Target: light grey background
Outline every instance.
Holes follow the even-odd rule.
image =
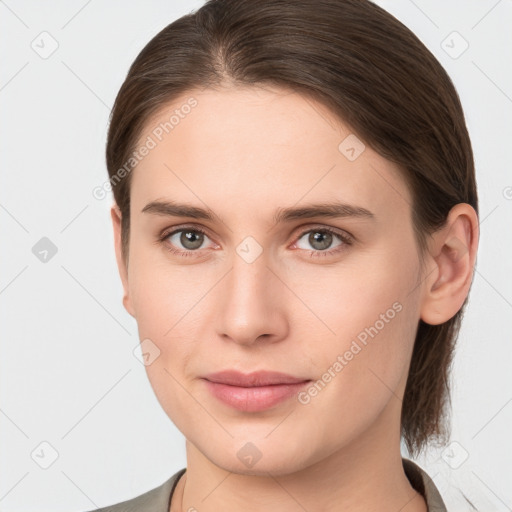
[[[138,341],[135,321],[121,306],[122,290],[115,261],[109,211],[111,196],[98,201],[91,192],[108,178],[103,158],[109,112],[130,64],[145,44],[169,22],[203,5],[202,1],[21,1],[0,1],[0,103],[2,111],[0,213],[2,239],[0,285],[2,356],[0,360],[1,428],[0,511],[82,511],[128,499],[153,488],[186,465],[184,439],[158,404],[142,365],[136,357]],[[434,450],[417,461],[431,474],[450,511],[471,510],[461,492],[484,512],[512,510],[510,428],[512,424],[511,348],[512,290],[512,177],[511,168],[512,114],[512,4],[511,0],[445,1],[379,0],[380,4],[413,30],[447,69],[461,97],[475,153],[480,204],[481,238],[476,271],[453,370],[453,443],[447,450]],[[45,236],[57,247],[56,255],[37,244]]]

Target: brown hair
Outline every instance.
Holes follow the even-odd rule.
[[[459,203],[468,203],[479,213],[472,149],[459,97],[450,78],[437,60],[411,31],[385,10],[366,0],[209,0],[199,9],[178,19],[164,28],[144,47],[131,66],[113,106],[106,150],[106,161],[115,201],[122,213],[122,237],[123,257],[128,265],[131,172],[115,175],[128,161],[149,118],[174,99],[192,89],[255,85],[275,85],[307,95],[326,106],[350,127],[359,138],[385,158],[397,164],[412,195],[412,220],[422,265],[427,236],[444,225],[451,207]],[[410,454],[417,454],[431,441],[447,442],[449,431],[446,404],[450,400],[448,378],[455,344],[467,298],[456,315],[442,325],[428,325],[420,318],[402,406],[401,423],[402,435]]]

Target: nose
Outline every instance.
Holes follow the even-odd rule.
[[[288,330],[287,314],[285,304],[290,298],[286,296],[286,288],[273,270],[268,265],[267,259],[262,255],[250,264],[236,254],[231,270],[222,281],[218,297],[218,310],[216,330],[219,336],[239,344],[248,346],[265,339],[269,342],[274,343],[286,337]]]

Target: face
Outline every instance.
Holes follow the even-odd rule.
[[[396,167],[359,141],[349,128],[318,103],[290,91],[250,87],[216,91],[207,89],[188,93],[161,110],[146,125],[138,143],[151,148],[133,171],[131,189],[131,219],[128,269],[121,267],[127,310],[136,318],[147,361],[147,374],[161,406],[187,439],[213,463],[229,471],[250,474],[285,474],[304,468],[375,433],[398,432],[401,401],[420,313],[419,260],[411,222],[411,197]],[[231,388],[231,404],[218,397],[228,386],[209,384],[203,377],[228,368],[247,373],[263,370],[281,372],[307,382],[286,389],[289,397],[272,401],[283,385],[250,391]],[[197,208],[180,213],[161,203]],[[326,205],[350,205],[329,216]],[[162,130],[177,108],[172,129]],[[244,457],[248,454],[261,458],[251,466]],[[193,215],[200,210],[210,211],[211,217]]]

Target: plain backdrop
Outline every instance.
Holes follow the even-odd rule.
[[[107,179],[104,151],[110,109],[132,61],[151,38],[171,21],[202,6],[203,1],[128,1],[85,0],[36,2],[7,0],[0,2],[0,104],[2,111],[0,212],[1,240],[0,304],[1,308],[0,409],[0,511],[84,511],[134,497],[158,485],[186,465],[184,439],[157,402],[137,353],[138,338],[135,320],[123,309],[121,285],[115,261],[110,216],[111,194],[99,201],[91,192]],[[474,148],[480,204],[480,245],[470,301],[459,340],[452,376],[452,443],[445,449],[434,449],[416,461],[432,476],[450,511],[471,510],[463,494],[483,512],[512,510],[511,463],[512,388],[511,384],[512,270],[512,174],[511,170],[512,116],[512,1],[478,0],[469,1],[383,0],[377,2],[408,26],[426,44],[452,77],[463,103]]]

